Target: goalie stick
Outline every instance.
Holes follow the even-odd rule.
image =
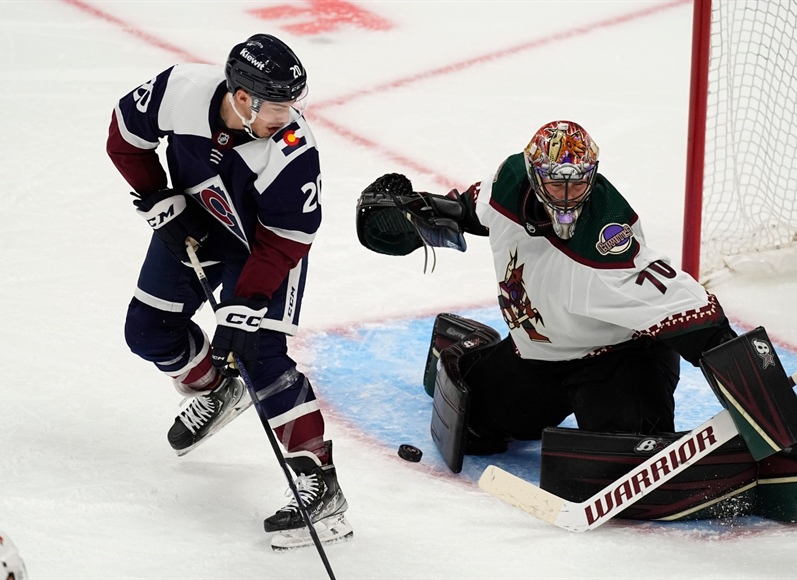
[[[477,483],[481,489],[509,504],[519,508],[544,521],[569,531],[581,532],[598,527],[641,498],[660,486],[733,438],[738,432],[729,412],[724,410],[662,450],[584,502],[573,502],[563,499],[493,465],[487,467]]]
[[[497,498],[546,522],[569,531],[581,532],[597,528],[637,501],[723,445],[739,433],[729,411],[724,410],[654,455],[628,473],[585,501],[577,502],[568,501],[493,465],[487,467],[478,481],[479,487]],[[789,384],[794,385],[796,374],[789,377]]]

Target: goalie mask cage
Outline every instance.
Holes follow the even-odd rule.
[[[694,0],[693,35],[682,268],[701,282],[707,283],[724,271],[771,273],[797,269],[797,101],[797,2],[793,0]]]

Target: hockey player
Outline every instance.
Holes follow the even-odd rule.
[[[231,362],[234,353],[242,360],[272,427],[286,450],[286,460],[298,476],[297,487],[312,518],[336,529],[337,538],[352,532],[343,517],[348,505],[339,487],[330,442],[324,440],[324,421],[312,387],[288,354],[286,337],[297,331],[306,277],[309,251],[321,221],[319,152],[304,114],[308,75],[295,53],[277,37],[259,33],[232,48],[225,67],[197,64],[174,65],[121,98],[113,113],[107,143],[109,157],[134,191],[136,209],[154,231],[126,317],[125,336],[130,349],[169,377],[180,394],[189,398],[168,432],[168,441],[179,455],[188,452],[248,408],[253,402]],[[186,240],[198,243],[198,254],[211,286],[222,287],[212,342],[192,318],[206,298],[186,254]],[[294,501],[265,520],[266,532],[295,530],[305,525]],[[163,139],[167,145],[168,177],[155,150]]]
[[[452,470],[461,470],[462,454],[488,454],[506,451],[509,441],[539,439],[544,428],[558,425],[573,412],[580,429],[603,432],[657,433],[674,431],[674,392],[679,380],[679,355],[696,365],[702,353],[735,336],[718,301],[690,276],[674,268],[667,257],[646,245],[639,218],[617,189],[598,170],[599,149],[586,130],[574,122],[561,120],[545,124],[534,135],[525,150],[507,157],[492,178],[475,184],[462,194],[455,190],[445,196],[414,192],[408,179],[399,173],[381,176],[363,192],[358,205],[358,236],[365,246],[377,252],[402,256],[423,245],[466,249],[462,233],[489,236],[497,281],[498,304],[509,331],[506,339],[481,323],[442,313],[436,320],[425,384],[429,393],[441,388],[470,395],[465,405],[452,404],[449,417],[432,421],[432,434]],[[435,398],[435,416],[446,413]]]

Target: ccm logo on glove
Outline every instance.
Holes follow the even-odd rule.
[[[239,355],[245,364],[255,363],[257,355],[260,323],[267,311],[268,300],[260,298],[247,299],[239,298],[233,298],[219,304],[215,311],[217,327],[212,343],[212,351],[211,356],[213,365],[220,368],[225,368],[232,360],[232,355]]]
[[[232,327],[251,332],[257,331],[260,327],[260,323],[268,308],[260,304],[249,304],[242,300],[232,300],[227,303],[220,304],[215,313],[216,317],[217,325]]]
[[[235,312],[230,312],[226,317],[222,323],[228,326],[241,326],[241,325],[249,327],[253,330],[259,329],[262,316],[256,315],[247,316],[247,315]]]
[[[137,198],[133,201],[139,215],[145,219],[148,224],[171,252],[180,260],[186,260],[185,243],[188,238],[195,240],[201,246],[208,237],[208,230],[202,210],[195,204],[190,205],[185,195],[175,190],[162,190],[143,197],[136,193],[132,194]]]
[[[141,212],[143,217],[152,228],[157,230],[169,222],[183,212],[186,208],[186,200],[184,196],[172,196],[157,203],[148,212]]]

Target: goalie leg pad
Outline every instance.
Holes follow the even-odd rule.
[[[478,331],[485,340],[494,341],[496,337],[500,340],[498,333],[488,325],[451,313],[441,313],[436,316],[433,328],[430,345],[425,366],[423,381],[425,391],[432,398],[434,394],[438,363],[442,350],[449,347],[473,333]]]
[[[621,512],[618,517],[626,519],[651,520],[684,520],[734,517],[755,513],[758,465],[748,451],[741,437],[737,436]],[[561,428],[548,428],[543,431],[541,457],[540,488],[570,501],[579,502],[587,500],[681,437],[684,433],[665,433],[653,435],[644,435],[625,433],[603,433]],[[627,497],[635,492],[630,488]],[[675,448],[672,453],[681,453]]]
[[[754,458],[760,460],[793,445],[797,440],[797,397],[764,328],[759,327],[704,353],[699,364],[713,391],[723,405],[728,410]]]
[[[756,515],[778,521],[791,522],[797,522],[797,451],[776,453],[759,462],[758,485],[756,492]]]
[[[469,334],[459,342],[443,350],[440,354],[440,365],[437,373],[430,431],[435,444],[449,468],[455,473],[462,471],[462,465],[465,452],[466,438],[470,406],[470,395],[468,387],[462,377],[464,372],[479,354],[501,341],[498,333],[489,327],[485,327]]]

